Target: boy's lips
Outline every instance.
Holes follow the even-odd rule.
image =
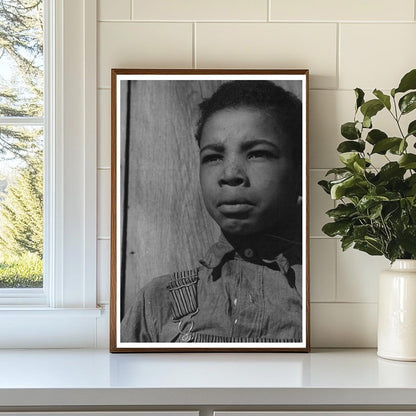
[[[252,210],[254,205],[251,201],[244,199],[235,199],[229,200],[221,201],[217,206],[220,212],[225,215],[240,215],[248,212]]]

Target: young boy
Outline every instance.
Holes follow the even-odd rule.
[[[221,238],[211,247],[195,269],[155,278],[140,291],[137,300],[124,317],[121,327],[121,342],[302,342],[302,220],[300,198],[302,187],[302,105],[295,96],[269,81],[232,81],[221,85],[211,97],[200,104],[201,115],[198,123],[196,137],[200,151],[200,181],[203,198],[208,212],[221,228]]]

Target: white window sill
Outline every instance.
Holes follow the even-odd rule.
[[[377,358],[375,350],[315,350],[310,353],[221,353],[111,354],[104,350],[64,350],[0,350],[0,409],[35,409],[64,410],[71,406],[87,410],[96,408],[113,410],[132,405],[136,411],[145,408],[177,408],[181,406],[201,410],[205,408],[257,409],[261,408],[290,410],[304,406],[309,410],[325,409],[332,410],[349,408],[370,410],[395,409],[416,410],[416,363],[396,362]]]
[[[54,317],[58,316],[69,317],[82,317],[86,318],[91,317],[97,318],[101,316],[102,310],[101,308],[57,308],[41,307],[33,306],[27,305],[29,306],[21,306],[17,307],[9,306],[0,306],[0,320],[2,317],[9,316],[34,318],[43,317]]]
[[[0,309],[0,348],[94,348],[97,346],[98,322],[105,321],[101,318],[104,312],[103,308],[56,308],[34,307],[18,307],[2,306]]]

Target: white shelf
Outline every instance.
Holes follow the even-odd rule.
[[[0,410],[14,408],[62,408],[66,406],[98,406],[102,407],[133,406],[137,408],[149,406],[195,407],[208,406],[215,408],[219,406],[268,406],[287,408],[298,406],[338,407],[343,406],[389,407],[394,406],[416,408],[416,363],[389,361],[376,357],[376,350],[317,350],[310,353],[224,353],[111,354],[103,350],[63,350],[0,350]]]

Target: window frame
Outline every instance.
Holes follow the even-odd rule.
[[[94,347],[96,343],[97,319],[101,313],[96,304],[96,163],[96,99],[97,95],[96,62],[96,49],[97,0],[44,0],[45,24],[45,159],[44,168],[45,185],[44,222],[45,250],[44,269],[44,289],[6,289],[0,301],[0,332],[8,334],[0,340],[0,347]]]

